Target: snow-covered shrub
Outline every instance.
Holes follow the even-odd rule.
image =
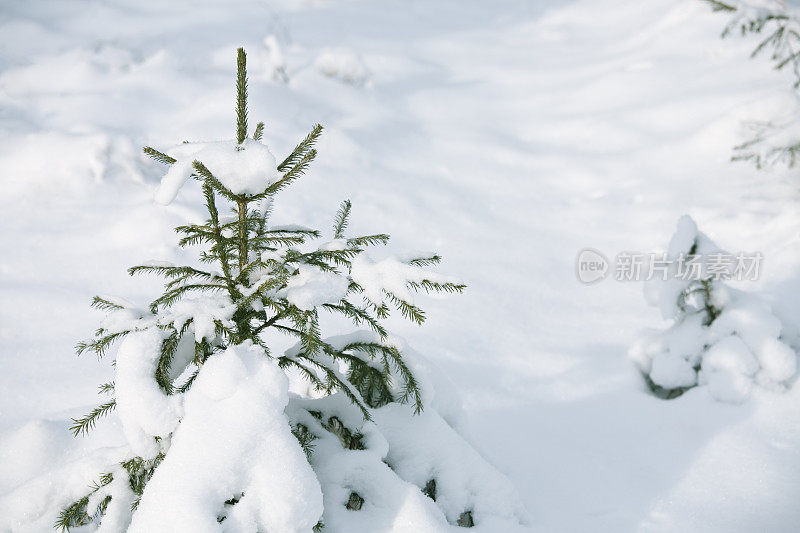
[[[437,532],[463,526],[485,531],[523,530],[524,512],[509,481],[489,465],[463,438],[459,400],[445,378],[381,325],[393,308],[415,323],[424,322],[424,312],[413,303],[413,291],[460,293],[465,285],[427,269],[441,260],[436,254],[370,260],[365,248],[388,242],[388,235],[346,236],[351,204],[344,201],[335,218],[331,239],[321,240],[321,232],[300,226],[272,225],[269,214],[273,195],[304,173],[317,152],[312,148],[322,129],[318,125],[279,165],[261,139],[263,123],[248,138],[244,50],[238,51],[237,138],[231,141],[183,144],[168,153],[145,147],[146,154],[169,166],[156,195],[158,202],[170,203],[188,178],[200,181],[209,217],[204,223],[179,226],[180,246],[201,246],[198,264],[184,265],[154,262],[130,268],[130,274],[153,273],[166,278],[165,292],[143,309],[115,297],[96,297],[93,305],[108,312],[93,340],[77,347],[102,357],[117,340],[114,381],[100,386],[112,398],[73,425],[75,436],[90,430],[100,417],[117,410],[127,444],[119,453],[126,459],[109,464],[89,492],[62,511],[55,526],[65,530],[82,526],[101,532],[301,532],[325,530],[336,533]],[[323,338],[320,322],[321,313],[330,313],[365,329]],[[291,391],[298,378],[313,386],[306,395]]]
[[[706,0],[715,10],[731,13],[732,18],[723,32],[723,37],[737,31],[743,35],[757,34],[763,37],[752,53],[753,58],[766,50],[777,71],[789,67],[795,76],[791,109],[782,109],[775,117],[765,120],[754,120],[744,123],[752,137],[734,148],[733,160],[751,161],[759,168],[783,163],[791,167],[796,164],[800,155],[800,77],[800,12],[789,6],[785,0]]]
[[[748,397],[754,384],[775,390],[782,390],[797,371],[797,355],[781,338],[782,324],[773,314],[768,304],[755,295],[731,288],[720,279],[717,259],[728,256],[700,231],[690,217],[684,216],[679,220],[676,232],[671,239],[667,253],[669,268],[667,279],[653,280],[648,294],[650,302],[659,308],[663,318],[673,320],[672,325],[667,330],[650,332],[631,349],[631,355],[638,365],[652,391],[663,398],[673,398],[698,385],[707,386],[710,394],[720,401],[740,402]]]
[[[345,83],[360,87],[369,81],[371,75],[369,70],[360,55],[350,49],[344,48],[327,48],[316,59],[315,64],[318,70],[326,76],[337,79]]]

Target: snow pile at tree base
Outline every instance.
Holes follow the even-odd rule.
[[[514,488],[506,476],[496,471],[465,439],[461,402],[447,378],[396,338],[390,339],[404,354],[423,388],[424,410],[415,416],[412,405],[392,403],[370,410],[373,420],[367,421],[342,392],[314,399],[289,393],[289,378],[261,348],[248,345],[234,346],[207,359],[191,388],[185,394],[141,399],[161,409],[164,400],[181,398],[177,408],[182,415],[170,435],[159,439],[144,460],[156,460],[156,453],[164,454],[132,515],[129,509],[136,498],[121,463],[132,455],[130,446],[94,451],[75,450],[78,459],[35,478],[0,500],[4,523],[16,533],[48,530],[61,509],[84,494],[100,472],[113,474],[114,480],[91,495],[88,508],[92,509],[110,495],[105,514],[88,529],[107,533],[169,531],[178,533],[275,531],[308,532],[320,521],[329,533],[402,533],[462,531],[465,525],[477,532],[510,533],[528,531],[528,518]],[[158,329],[130,333],[120,348],[122,367],[117,370],[134,378],[126,353],[138,349],[140,363],[147,365],[149,348],[162,342]],[[135,405],[120,412],[124,425],[146,433],[137,423],[148,407],[122,393],[117,399]],[[308,458],[291,431],[301,423],[315,437]],[[370,331],[326,339],[331,343],[370,339]]]

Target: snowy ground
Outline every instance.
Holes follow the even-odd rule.
[[[197,192],[186,188],[169,208],[151,202],[160,171],[138,155],[141,145],[168,146],[183,140],[230,138],[233,133],[233,60],[236,45],[249,50],[251,117],[267,121],[266,141],[282,155],[318,120],[327,127],[317,163],[306,178],[281,195],[274,218],[325,228],[342,198],[354,200],[353,231],[388,231],[396,249],[436,249],[446,257],[443,269],[468,281],[464,296],[425,302],[430,320],[423,329],[397,322],[393,329],[451,374],[462,390],[477,445],[518,487],[540,531],[791,531],[800,517],[800,386],[783,395],[761,392],[744,405],[719,404],[700,389],[668,402],[649,396],[626,353],[639,328],[660,325],[657,310],[646,307],[639,284],[612,281],[585,287],[574,278],[575,253],[588,245],[608,254],[664,248],[680,214],[690,213],[705,232],[730,251],[761,251],[766,257],[762,279],[743,288],[762,290],[781,317],[800,330],[800,249],[797,177],[786,171],[763,172],[729,161],[730,147],[741,140],[740,122],[780,105],[780,93],[791,83],[763,61],[748,59],[753,41],[718,39],[726,19],[696,0],[460,1],[189,2],[4,1],[0,18],[0,167],[2,171],[0,289],[0,498],[62,456],[72,439],[61,428],[96,402],[95,386],[111,376],[109,364],[72,356],[72,345],[91,335],[98,317],[87,305],[92,295],[109,293],[144,302],[156,292],[156,280],[129,279],[124,269],[145,259],[179,259],[171,227],[200,213]],[[345,48],[360,56],[367,71],[354,69],[355,86],[323,75],[316,60],[327,48]],[[273,80],[264,38],[273,34],[284,48],[289,84]]]

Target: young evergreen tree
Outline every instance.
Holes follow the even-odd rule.
[[[631,348],[631,355],[638,365],[650,390],[658,396],[667,399],[678,397],[692,387],[705,384],[713,397],[721,401],[740,402],[748,397],[754,384],[782,391],[797,372],[797,355],[782,338],[782,323],[773,314],[768,304],[755,295],[731,288],[723,281],[739,268],[751,268],[752,262],[735,264],[734,256],[723,251],[706,235],[698,230],[694,221],[686,215],[679,220],[677,229],[670,242],[667,255],[670,270],[667,279],[655,279],[650,287],[650,302],[660,309],[662,317],[674,321],[667,330],[650,332]]]
[[[751,138],[734,147],[733,161],[751,161],[758,168],[782,164],[792,167],[797,164],[800,153],[800,98],[797,91],[800,87],[800,17],[795,9],[790,8],[784,0],[769,0],[758,2],[739,0],[704,0],[716,11],[728,13],[733,16],[721,35],[725,37],[733,33],[739,33],[743,36],[753,34],[761,39],[751,54],[752,58],[767,52],[776,70],[791,69],[795,80],[792,89],[793,110],[783,110],[774,119],[749,121],[744,124],[751,132]]]
[[[392,310],[421,325],[426,315],[413,301],[412,292],[461,293],[465,285],[427,270],[441,260],[435,253],[374,261],[364,253],[368,247],[388,243],[388,234],[347,235],[351,203],[344,201],[333,219],[330,239],[321,240],[321,232],[298,225],[271,225],[270,208],[274,195],[305,173],[316,154],[314,146],[323,129],[318,125],[278,164],[262,141],[263,122],[249,133],[245,52],[239,48],[237,64],[236,139],[212,143],[186,143],[167,153],[146,146],[145,153],[168,168],[155,199],[168,204],[189,178],[200,182],[208,219],[176,228],[180,247],[200,247],[198,264],[149,263],[129,268],[130,275],[153,274],[165,278],[164,292],[143,309],[116,298],[96,296],[91,305],[108,313],[92,340],[78,345],[76,351],[105,356],[116,342],[115,381],[99,386],[107,400],[71,426],[76,437],[90,431],[102,416],[117,411],[127,442],[127,458],[101,474],[85,496],[63,509],[54,527],[64,530],[89,525],[100,531],[242,531],[385,531],[394,530],[396,523],[407,523],[415,531],[447,531],[450,527],[500,524],[511,532],[526,520],[511,485],[475,452],[460,434],[458,403],[443,377],[381,324]],[[319,321],[322,313],[337,315],[365,329],[324,338]],[[315,390],[309,395],[290,394],[289,379],[300,375]],[[279,334],[295,340],[294,346],[279,353],[269,341]]]

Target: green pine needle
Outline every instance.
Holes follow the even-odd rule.
[[[341,205],[334,221],[334,238],[337,239],[344,237],[344,231],[348,224],[348,220],[351,210],[351,204],[350,200],[345,200]]]
[[[257,125],[253,134],[253,139],[260,142],[263,136],[264,128],[265,127],[264,122],[259,122]]]
[[[144,153],[153,159],[162,163],[170,165],[176,162],[176,159],[151,147],[144,147],[143,150]]]
[[[310,133],[306,136],[304,140],[300,142],[286,159],[277,167],[280,172],[284,171],[301,160],[311,150],[323,131],[323,127],[319,124],[315,124]]]
[[[246,62],[246,54],[244,49],[240,47],[237,51],[237,67],[236,90],[237,96],[236,105],[237,127],[237,143],[242,144],[247,136],[247,85]]]
[[[116,408],[116,400],[112,400],[103,404],[102,404],[83,417],[78,419],[72,419],[73,424],[69,429],[73,432],[73,436],[76,437],[86,434],[94,428],[98,419],[107,415]]]

